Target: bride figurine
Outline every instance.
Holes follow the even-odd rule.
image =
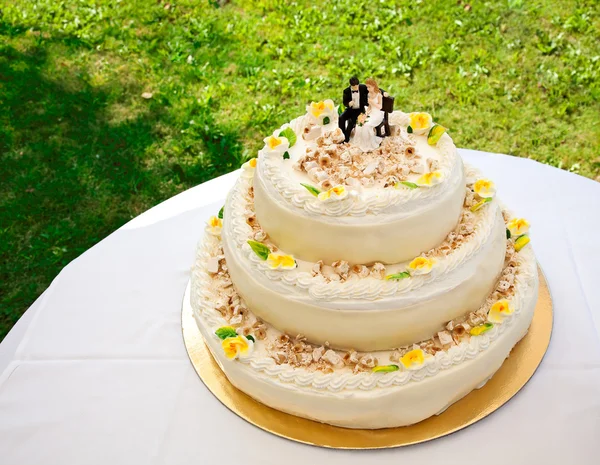
[[[375,128],[381,124],[384,118],[384,114],[382,110],[382,98],[383,92],[378,86],[376,82],[373,78],[368,78],[365,82],[368,92],[368,106],[366,112],[366,118],[362,114],[358,120],[354,135],[352,139],[352,143],[358,146],[364,152],[378,148],[383,138],[377,136]]]

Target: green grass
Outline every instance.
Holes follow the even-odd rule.
[[[218,2],[115,0],[0,0],[0,340],[64,265],[131,218],[176,193],[231,170],[260,147],[263,136],[302,111],[309,100],[333,97],[338,100],[349,75],[373,76],[396,97],[396,106],[404,110],[427,109],[449,129],[458,146],[528,157],[600,180],[600,8],[597,0],[508,0],[471,3],[451,0],[380,2],[374,0],[312,1],[237,1],[219,7]]]

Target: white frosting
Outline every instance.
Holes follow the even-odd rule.
[[[300,289],[306,291],[311,298],[326,301],[341,299],[353,299],[376,300],[415,290],[453,271],[474,255],[491,240],[491,236],[504,224],[499,212],[499,205],[493,204],[477,213],[476,231],[465,244],[448,256],[437,260],[434,271],[428,275],[416,276],[409,280],[389,281],[371,277],[340,282],[328,282],[321,276],[314,276],[311,272],[314,262],[299,260],[300,265],[296,271],[283,273],[272,269],[252,251],[246,240],[251,239],[252,229],[246,221],[245,213],[251,210],[251,200],[245,195],[251,184],[249,179],[242,178],[233,188],[228,203],[231,212],[226,223],[225,239],[232,242],[232,246],[241,251],[253,273],[257,272],[273,281],[280,281],[296,289],[287,291],[294,293]],[[386,274],[392,274],[404,270],[407,263],[386,265]],[[467,166],[468,177],[478,177],[478,171]]]
[[[362,224],[365,215],[391,214],[395,213],[412,214],[420,207],[429,203],[434,199],[447,195],[453,184],[459,181],[460,159],[450,136],[445,134],[435,147],[428,145],[425,137],[413,136],[417,152],[425,158],[431,158],[439,161],[439,170],[446,182],[427,189],[387,189],[380,186],[368,188],[355,188],[352,195],[341,201],[328,203],[320,201],[299,184],[309,182],[306,176],[293,170],[293,162],[304,154],[307,148],[317,146],[313,141],[305,141],[299,136],[296,145],[289,151],[291,159],[284,160],[280,153],[269,154],[264,151],[259,152],[259,167],[257,175],[264,183],[269,196],[278,193],[288,203],[298,210],[303,209],[306,214],[318,217],[324,221],[336,222],[342,217],[359,217],[357,218],[342,218],[347,223]],[[302,134],[305,118],[299,116],[288,125],[298,134]],[[377,220],[383,222],[389,219],[383,218]],[[416,179],[420,175],[412,175]]]
[[[327,281],[321,276],[311,276],[312,263],[299,260],[297,270],[273,270],[253,252],[247,243],[251,230],[245,219],[250,200],[246,195],[250,180],[242,178],[233,189],[228,198],[223,233],[223,245],[230,273],[237,289],[249,306],[258,316],[276,327],[292,334],[303,334],[311,341],[317,343],[329,342],[333,347],[363,350],[382,350],[411,343],[417,338],[426,338],[440,329],[446,322],[478,307],[488,294],[503,264],[505,249],[505,228],[498,203],[494,201],[476,213],[475,233],[460,247],[447,257],[439,258],[432,273],[398,281],[390,281],[369,277],[359,279],[355,277],[343,282]],[[406,269],[406,263],[386,266],[386,273],[391,274]],[[469,168],[469,173],[475,176],[477,172]]]
[[[315,145],[314,141],[305,141],[301,136],[289,151],[290,159],[261,150],[254,180],[256,215],[264,229],[278,246],[300,258],[312,261],[323,260],[326,264],[343,258],[353,263],[367,263],[374,262],[393,263],[406,260],[437,245],[457,223],[464,196],[464,177],[462,162],[450,137],[446,133],[435,147],[428,145],[425,136],[410,136],[420,156],[438,161],[442,182],[434,186],[415,189],[401,188],[385,188],[379,183],[371,187],[347,187],[351,192],[343,199],[327,202],[318,199],[304,188],[301,183],[314,184],[306,175],[293,169],[294,162],[304,155],[307,148]],[[298,118],[289,124],[297,134],[302,134],[305,118]]]
[[[439,245],[455,226],[461,214],[465,190],[465,178],[476,179],[480,173],[463,165],[449,136],[445,134],[435,148],[428,145],[424,136],[410,136],[419,153],[438,162],[441,182],[434,186],[415,189],[390,189],[378,184],[368,188],[351,188],[324,201],[310,194],[300,183],[307,182],[306,175],[293,170],[292,165],[313,142],[302,139],[305,118],[296,119],[290,124],[298,136],[296,146],[261,150],[256,169],[248,162],[226,201],[222,231],[211,229],[200,244],[185,302],[189,303],[206,343],[230,381],[239,389],[267,405],[292,414],[348,428],[380,428],[410,425],[440,412],[490,379],[531,324],[537,295],[537,267],[531,247],[519,251],[511,304],[514,312],[480,336],[474,336],[411,367],[387,373],[355,372],[344,364],[329,373],[275,362],[268,347],[282,333],[305,335],[310,342],[338,348],[372,352],[381,366],[392,363],[392,349],[431,338],[445,323],[479,309],[495,286],[503,265],[506,249],[505,225],[499,201],[493,200],[475,213],[475,231],[446,256],[438,257],[431,271],[394,282],[370,276],[336,281],[310,273],[317,259],[329,263],[343,258],[352,264],[387,263],[385,274],[402,272],[412,258]],[[227,271],[235,288],[252,314],[266,322],[268,327],[244,358],[228,360],[214,330],[229,324],[217,309],[225,299],[212,274],[225,265],[215,257],[222,245]],[[246,243],[255,233],[246,220],[254,206],[257,219],[282,254],[294,254],[298,266],[294,269],[272,269]],[[390,116],[392,124],[407,126],[407,114],[396,112]],[[289,159],[283,159],[283,149],[289,151]],[[251,186],[255,189],[253,199],[248,193]],[[310,133],[311,141],[319,135]]]
[[[366,372],[355,374],[345,368],[329,374],[278,364],[259,347],[249,359],[232,362],[224,357],[219,342],[212,336],[212,329],[226,323],[214,307],[215,297],[211,292],[210,278],[204,267],[210,256],[208,252],[216,239],[209,237],[199,249],[198,258],[192,274],[191,303],[197,322],[213,354],[233,384],[265,404],[293,414],[337,425],[354,428],[379,428],[411,424],[440,412],[475,388],[481,386],[499,367],[514,345],[525,334],[533,315],[537,293],[537,270],[534,255],[529,247],[519,253],[519,265],[515,281],[515,292],[511,300],[515,309],[500,325],[496,325],[488,332],[453,347],[446,352],[439,352],[419,368],[389,373],[376,373]],[[374,354],[384,365],[389,358],[389,352],[379,352]]]

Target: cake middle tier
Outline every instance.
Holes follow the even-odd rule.
[[[279,152],[269,153],[265,150],[260,151],[254,181],[256,218],[275,245],[300,259],[328,264],[343,258],[353,264],[380,262],[388,264],[407,260],[440,244],[444,238],[457,224],[465,194],[465,180],[463,164],[449,135],[444,134],[436,146],[428,145],[426,136],[403,133],[385,139],[378,151],[366,153],[351,144],[328,144],[325,137],[317,143],[300,137],[284,159]],[[429,166],[439,168],[429,173],[430,177],[412,173],[403,181],[384,173],[397,172],[398,165],[404,169],[425,170],[426,159]],[[324,199],[315,194],[337,186],[341,189],[341,194]],[[291,122],[291,128],[300,134],[302,119]],[[431,187],[416,187],[419,180],[432,183]],[[320,183],[316,183],[321,175],[325,179]],[[353,177],[347,175],[352,169]]]
[[[250,178],[241,177],[231,192],[226,205],[222,237],[227,267],[235,287],[253,313],[278,329],[290,334],[302,334],[311,342],[318,344],[328,343],[334,348],[364,351],[386,350],[420,341],[441,330],[448,321],[477,309],[492,289],[503,266],[506,247],[505,224],[497,201],[493,200],[476,212],[463,210],[459,226],[438,247],[423,255],[422,266],[412,269],[410,276],[404,275],[409,263],[362,265],[351,266],[339,259],[332,267],[313,262],[298,260],[296,269],[275,269],[248,244],[261,232],[260,225],[252,218],[253,198]],[[265,239],[262,243],[278,256],[288,252],[276,248]]]

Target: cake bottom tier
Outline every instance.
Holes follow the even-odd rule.
[[[427,344],[416,345],[400,359],[388,350],[362,355],[359,362],[356,353],[341,354],[327,348],[309,346],[300,340],[295,340],[249,315],[243,315],[247,325],[236,325],[236,315],[224,314],[220,307],[223,296],[231,302],[239,299],[225,275],[206,273],[205,262],[211,253],[209,247],[200,251],[193,271],[190,302],[200,331],[219,366],[232,384],[261,403],[290,414],[337,426],[358,429],[375,429],[410,425],[440,413],[473,390],[482,387],[501,366],[517,342],[526,334],[532,320],[538,293],[537,264],[530,248],[519,252],[513,292],[509,297],[510,309],[503,318],[487,325],[486,331],[465,335],[459,340],[431,353],[426,352]],[[287,344],[287,355],[280,360],[282,343]],[[233,337],[222,332],[233,331]]]
[[[368,390],[357,390],[333,392],[327,389],[321,390],[311,386],[303,386],[294,382],[285,383],[244,363],[232,363],[224,355],[219,342],[212,337],[211,331],[196,313],[197,322],[213,356],[231,383],[240,390],[262,403],[278,410],[301,417],[337,426],[358,429],[375,429],[410,425],[440,413],[472,391],[483,386],[500,367],[516,343],[526,334],[532,319],[537,295],[537,284],[531,290],[524,309],[509,328],[485,350],[473,358],[422,380],[398,386],[380,387]],[[381,377],[390,375],[382,372]],[[340,381],[345,376],[340,374]]]

